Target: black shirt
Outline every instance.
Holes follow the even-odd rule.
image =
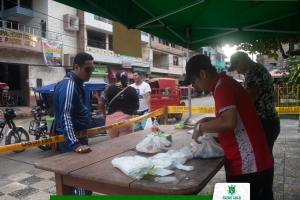
[[[128,87],[111,102],[112,99],[120,92],[124,89],[122,86],[117,86],[114,83],[104,90],[101,96],[100,101],[104,103],[107,101],[110,103],[108,111],[108,115],[112,114],[119,110],[126,114],[133,115],[136,110],[138,110],[139,106],[139,99],[135,89],[134,88],[130,86]]]

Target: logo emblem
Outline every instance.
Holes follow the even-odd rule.
[[[228,185],[228,194],[233,195],[236,193],[235,187],[237,186],[234,185]]]

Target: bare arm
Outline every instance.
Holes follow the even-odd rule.
[[[214,133],[218,133],[227,131],[233,129],[237,126],[238,119],[237,115],[237,111],[238,110],[235,108],[230,109],[226,110],[220,114],[220,117],[214,119],[212,118],[206,119],[208,118],[204,118],[204,120],[209,120],[209,122],[201,122],[201,120],[195,124],[195,126],[193,134],[193,138],[198,144],[198,137],[203,135],[203,132]],[[197,131],[196,128],[196,127],[198,123],[202,123],[201,126],[201,128],[202,132]]]
[[[98,102],[98,110],[102,113],[103,117],[103,119],[106,119],[106,115],[105,106],[103,102],[99,101]]]
[[[151,97],[150,93],[152,92],[148,92],[144,95],[146,96],[146,100],[148,105],[148,111],[150,114],[151,110]]]
[[[255,100],[257,92],[257,88],[249,88],[247,89],[246,89],[250,96],[253,101],[254,103],[255,101]]]

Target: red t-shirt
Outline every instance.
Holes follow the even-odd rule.
[[[224,149],[226,160],[225,168],[228,175],[235,176],[262,171],[273,167],[273,165],[264,132],[253,102],[248,93],[239,83],[230,77],[229,78],[224,71],[216,76],[211,85],[210,89],[213,94],[215,101],[216,113],[216,117],[219,117],[222,112],[228,109],[236,108],[238,113],[238,124],[234,130],[229,130],[225,132],[221,132],[218,134],[222,148]]]

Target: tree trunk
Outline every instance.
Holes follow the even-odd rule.
[[[283,49],[281,42],[277,39],[276,38],[279,48],[279,49],[281,53],[283,58],[286,59],[290,56],[286,55]]]

